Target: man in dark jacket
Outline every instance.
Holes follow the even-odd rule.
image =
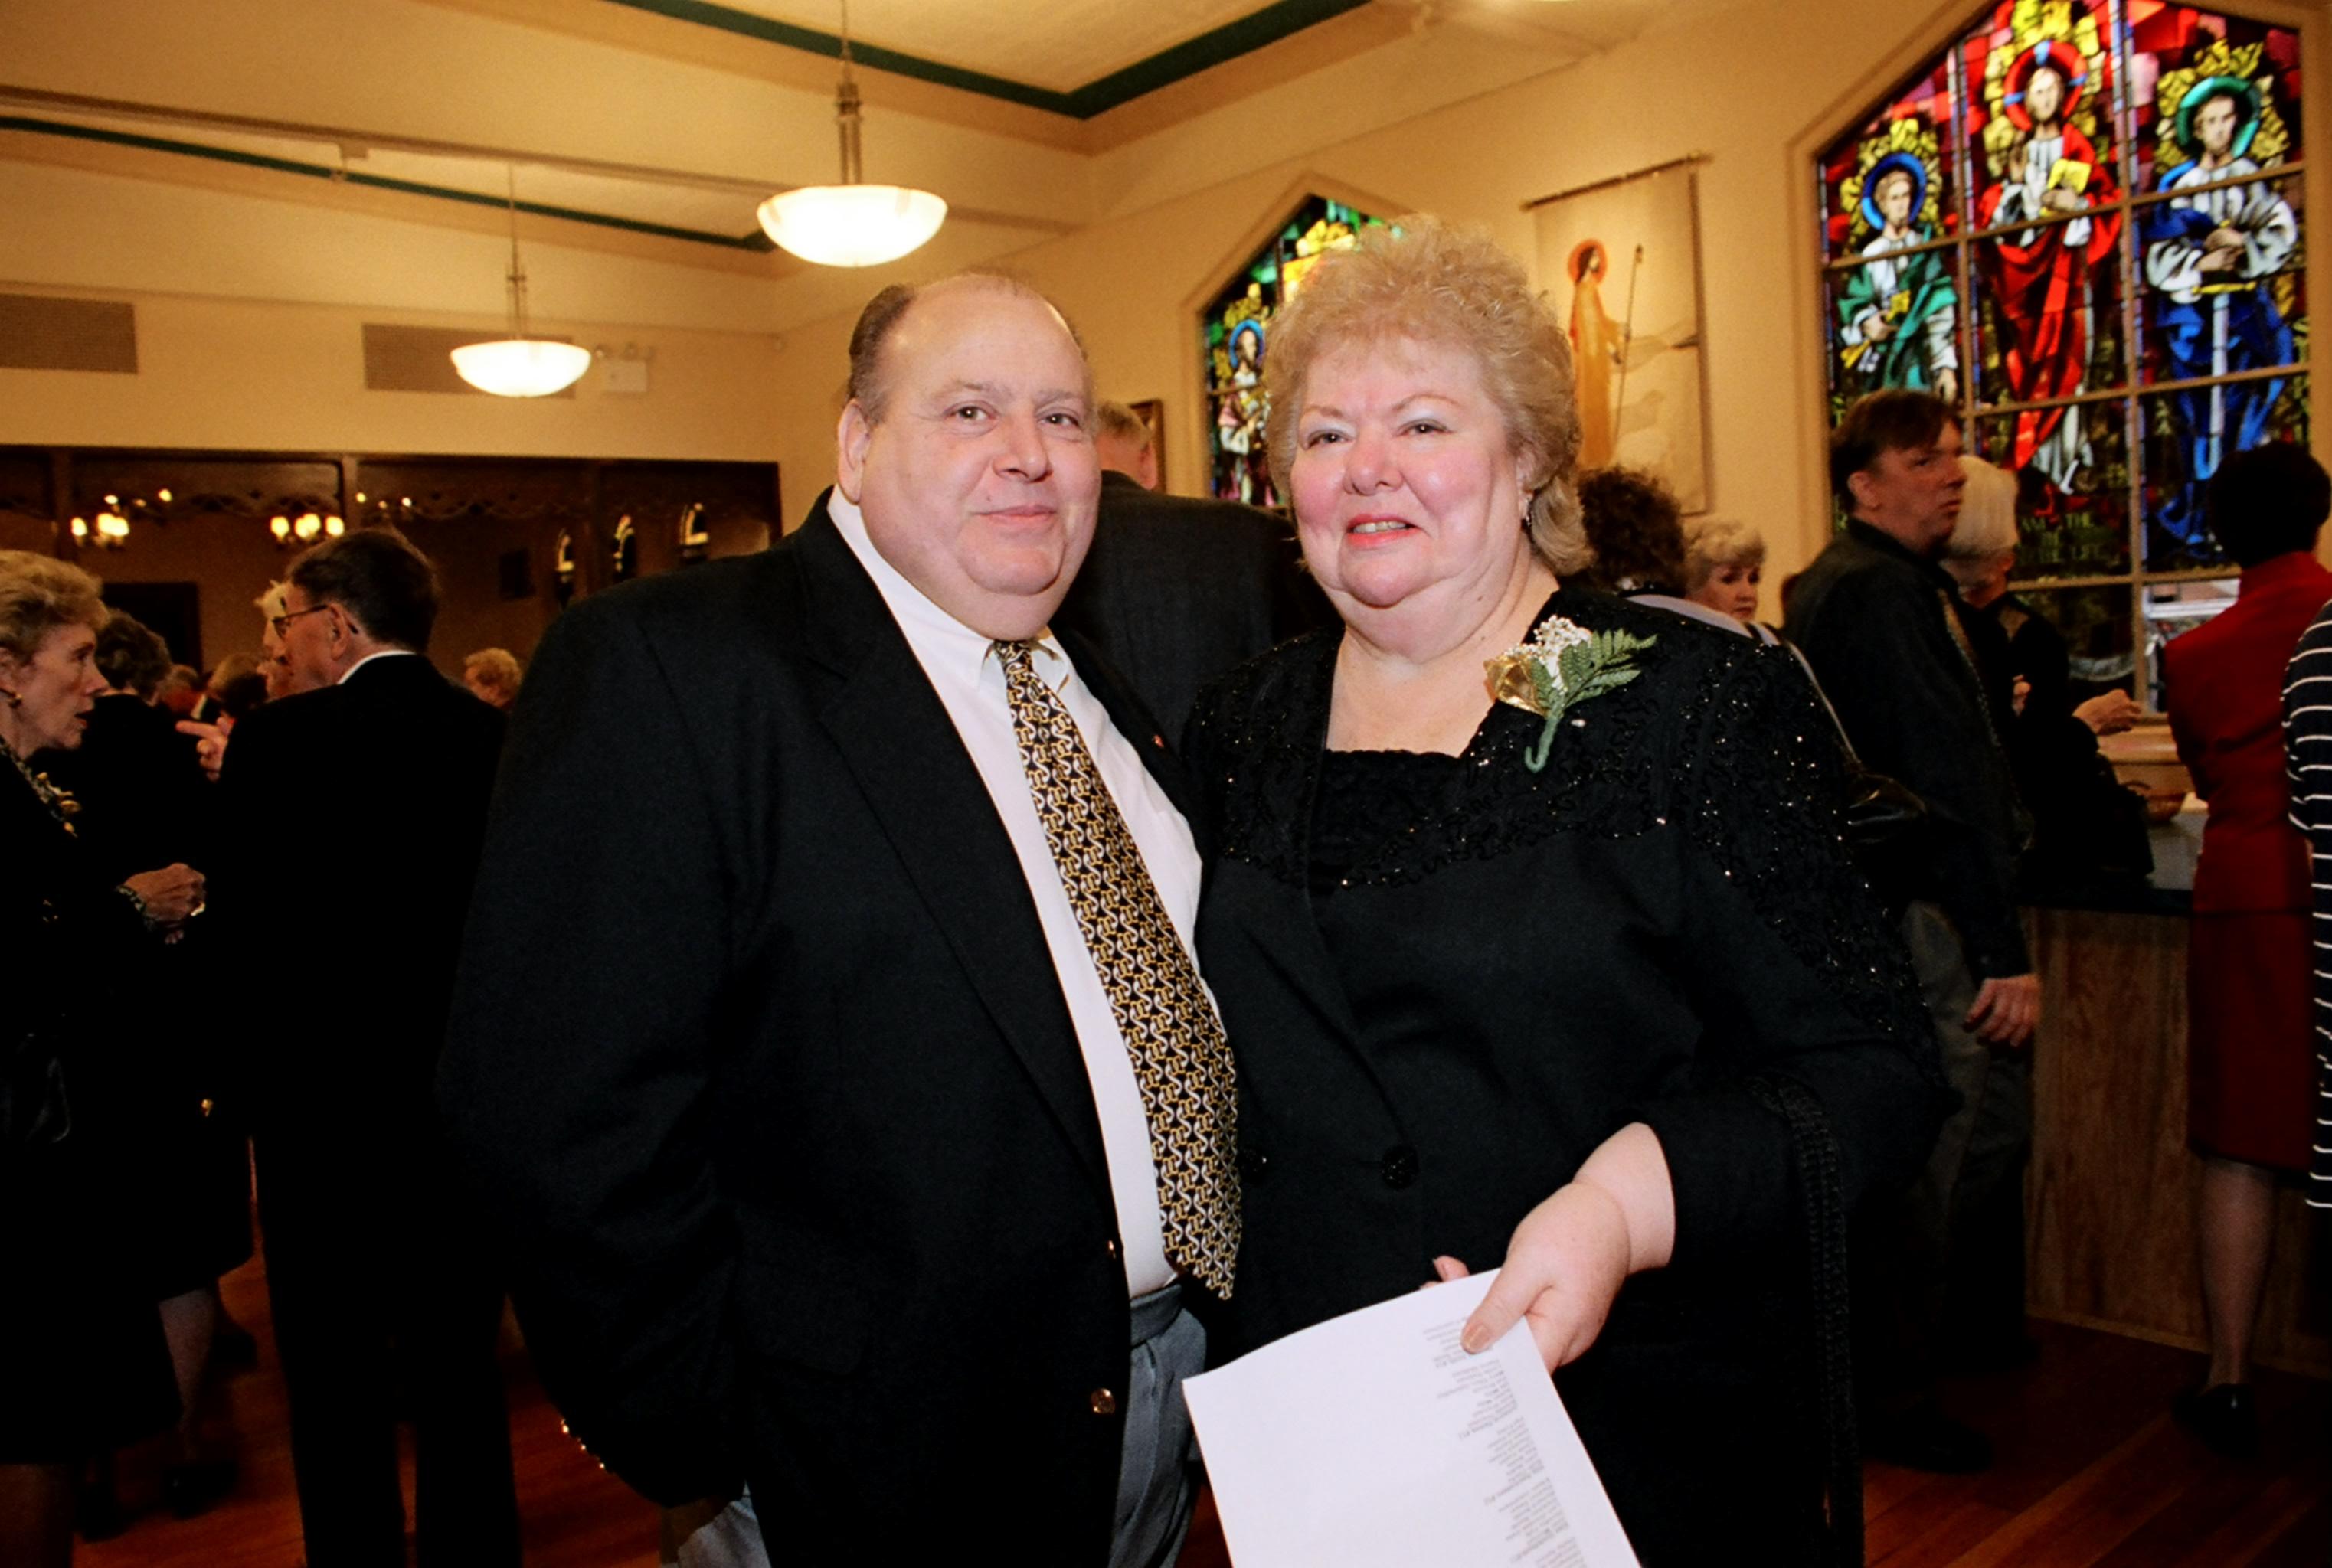
[[[2039,1018],[2040,996],[2012,890],[2026,826],[1952,579],[1935,559],[1956,521],[1964,483],[1960,436],[1950,406],[1927,394],[1889,389],[1849,408],[1831,438],[1830,479],[1850,520],[1792,588],[1786,630],[1811,663],[1865,765],[1909,786],[1927,803],[1927,819],[1899,859],[1896,885],[1880,889],[1897,909],[1937,1033],[1947,1078],[1963,1097],[1911,1198],[1897,1258],[1898,1335],[1891,1367],[1871,1369],[1879,1386],[1865,1432],[1872,1455],[1935,1470],[1974,1470],[1989,1463],[1989,1443],[1936,1411],[1932,1398],[1935,1359],[1954,1248],[1967,1216],[1993,1211],[1998,1193],[2019,1180],[2031,1136],[2028,1044]]]
[[[416,1426],[417,1544],[420,1563],[516,1568],[519,1536],[507,1420],[495,1352],[503,1290],[461,1202],[450,1194],[429,1097],[502,732],[502,716],[438,673],[425,655],[439,603],[434,568],[398,532],[361,528],[312,548],[295,563],[275,630],[306,689],[261,708],[238,725],[220,780],[225,831],[213,898],[249,973],[270,975],[271,999],[256,1049],[254,1146],[271,1302],[291,1409],[292,1455],[308,1559],[315,1564],[402,1565],[405,1532],[395,1428],[400,1387]]]
[[[1291,525],[1273,514],[1237,503],[1159,494],[1133,471],[1151,452],[1146,430],[1123,405],[1104,404],[1096,413],[1104,459],[1130,466],[1104,468],[1094,541],[1053,623],[1093,641],[1142,697],[1170,742],[1177,739],[1199,690],[1209,681],[1288,638],[1324,622],[1333,613],[1302,564]]]
[[[1019,284],[971,275],[877,294],[855,330],[834,484],[806,525],[764,553],[627,584],[569,609],[538,650],[515,712],[440,1083],[441,1103],[484,1202],[512,1239],[513,1293],[535,1364],[573,1430],[616,1474],[667,1506],[749,1491],[782,1562],[940,1563],[990,1538],[1026,1563],[1151,1568],[1173,1562],[1193,1500],[1180,1379],[1203,1365],[1200,1298],[1228,1297],[1238,1220],[1229,1054],[1188,946],[1200,875],[1170,748],[1089,645],[1047,628],[1093,532],[1099,475],[1089,427],[1090,367],[1058,313]]]

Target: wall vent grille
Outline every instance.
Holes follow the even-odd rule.
[[[0,292],[0,368],[137,374],[139,367],[134,306],[126,302]]]
[[[462,380],[449,357],[453,348],[500,335],[472,329],[430,328],[365,322],[362,328],[367,390],[486,395]],[[575,394],[571,386],[554,396],[570,398]],[[538,334],[547,341],[570,341]]]

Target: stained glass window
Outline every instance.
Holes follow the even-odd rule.
[[[1203,328],[1204,373],[1211,459],[1210,494],[1266,508],[1281,504],[1268,472],[1262,375],[1272,316],[1299,291],[1305,275],[1325,253],[1352,245],[1360,229],[1384,222],[1339,202],[1314,195],[1297,207],[1247,266],[1233,277],[1205,314]]]
[[[2308,440],[2299,41],[2293,30],[2160,0],[1994,0],[1964,34],[1819,158],[1830,415],[1879,386],[1922,387],[1959,404],[1970,449],[2018,475],[2020,544],[2014,578],[2032,603],[2075,618],[2089,678],[2151,690],[2150,665],[2163,642],[2222,604],[2224,594],[2179,585],[2226,578],[2234,566],[2209,529],[2203,492],[2226,455],[2272,440]]]

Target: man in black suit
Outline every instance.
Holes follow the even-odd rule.
[[[434,568],[400,534],[387,527],[358,530],[313,547],[295,563],[275,630],[306,689],[261,708],[239,724],[221,778],[224,842],[213,897],[246,973],[267,976],[271,997],[254,1063],[254,1146],[271,1302],[291,1409],[292,1457],[311,1568],[395,1568],[406,1560],[395,1421],[401,1393],[416,1425],[417,1546],[423,1564],[517,1564],[520,1546],[507,1421],[495,1352],[502,1298],[501,1283],[449,1183],[429,1094],[502,736],[502,717],[438,673],[424,654],[438,607]]]
[[[1102,478],[1099,518],[1092,549],[1054,621],[1094,642],[1147,702],[1170,738],[1178,737],[1199,690],[1212,679],[1280,642],[1333,618],[1324,596],[1303,566],[1292,527],[1274,514],[1237,503],[1159,494],[1137,470],[1151,452],[1147,430],[1123,404],[1104,404],[1096,419],[1106,463]]]
[[[993,1547],[1027,1563],[1144,1565],[1172,1561],[1191,1502],[1180,1380],[1204,1359],[1193,1299],[1228,1289],[1238,1221],[1228,1048],[1188,950],[1199,866],[1158,726],[1079,640],[1047,629],[1091,538],[1098,483],[1084,354],[1050,304],[1014,282],[977,275],[877,295],[855,330],[835,485],[803,527],[764,554],[628,584],[567,611],[539,649],[514,714],[439,1088],[442,1111],[513,1250],[513,1295],[539,1370],[577,1438],[633,1487],[669,1506],[750,1491],[782,1560],[924,1563]]]

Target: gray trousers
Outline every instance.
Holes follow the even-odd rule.
[[[1132,1302],[1132,1352],[1123,1408],[1125,1430],[1109,1568],[1169,1568],[1179,1554],[1195,1506],[1197,1490],[1191,1427],[1180,1384],[1205,1369],[1205,1330],[1181,1306],[1180,1286],[1171,1286]],[[679,1568],[772,1568],[749,1493],[679,1544]],[[1008,1557],[1010,1544],[999,1543]]]
[[[1892,1375],[1879,1379],[1896,1393],[1916,1393],[1931,1386],[1949,1347],[1978,1336],[2009,1332],[2021,1322],[2021,1175],[2030,1155],[2032,1123],[2031,1049],[1996,1053],[1963,1022],[1979,990],[1955,930],[1938,906],[1919,901],[1907,908],[1900,925],[1939,1045],[1944,1075],[1962,1102],[1945,1124],[1926,1164],[1898,1210],[1892,1285],[1896,1326]],[[1970,1321],[1973,1303],[1983,1303],[1982,1322]]]

